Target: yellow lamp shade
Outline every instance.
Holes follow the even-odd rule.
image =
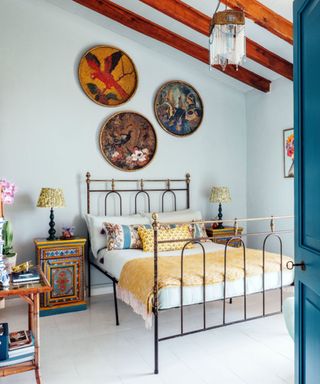
[[[39,199],[38,197],[37,207],[46,208],[60,208],[65,207],[65,202],[63,193],[62,189],[56,188],[42,188],[40,194]]]
[[[231,202],[231,197],[230,192],[228,187],[223,187],[225,186],[221,187],[213,187],[211,191],[211,195],[210,196],[209,201],[213,203],[227,203]]]

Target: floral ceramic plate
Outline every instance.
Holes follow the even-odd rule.
[[[203,117],[203,107],[201,99],[197,91],[190,85],[181,81],[170,81],[161,86],[156,95],[154,107],[156,117],[161,127],[169,133],[176,136],[187,136],[195,132],[200,125]]]
[[[157,138],[153,127],[147,119],[138,113],[132,112],[121,112],[115,114],[108,119],[101,129],[100,136],[100,148],[103,155],[110,164],[119,169],[126,171],[132,171],[141,169],[148,165],[155,155],[157,144]]]

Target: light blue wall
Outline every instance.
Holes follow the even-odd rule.
[[[248,217],[257,217],[273,215],[293,215],[293,204],[294,200],[293,185],[293,178],[284,178],[283,163],[283,129],[293,128],[293,83],[285,79],[280,79],[272,82],[272,90],[268,95],[252,91],[246,94],[247,144],[247,211]],[[293,234],[284,236],[285,253],[293,257]],[[262,231],[270,228],[266,223],[248,226],[249,231]],[[293,220],[288,220],[277,228],[293,228]],[[261,238],[255,239],[249,243],[253,246],[261,246]]]
[[[191,199],[192,206],[201,210],[207,218],[216,214],[217,207],[208,203],[209,192],[211,185],[228,185],[231,190],[233,201],[224,207],[225,217],[246,217],[246,127],[244,94],[212,78],[207,66],[182,54],[173,53],[164,55],[160,52],[148,48],[108,29],[108,19],[96,24],[79,15],[67,11],[43,0],[6,0],[1,2],[0,23],[1,28],[0,41],[1,50],[0,71],[0,132],[1,152],[0,175],[17,183],[18,191],[16,201],[12,207],[6,207],[6,214],[13,222],[16,248],[19,262],[34,257],[33,238],[47,236],[49,214],[48,210],[34,207],[40,190],[44,186],[60,187],[64,190],[67,208],[56,210],[57,231],[65,224],[75,224],[77,234],[86,234],[85,225],[81,216],[85,211],[85,191],[84,174],[89,170],[95,177],[162,178],[183,177],[187,171],[192,174]],[[110,109],[95,104],[85,96],[78,83],[77,68],[80,57],[88,48],[98,44],[108,44],[120,47],[130,55],[137,67],[139,76],[139,85],[135,96],[125,105]],[[123,110],[134,110],[146,116],[154,125],[158,139],[158,150],[155,158],[149,166],[141,171],[129,174],[121,172],[111,167],[100,154],[98,139],[100,127],[111,114]],[[176,138],[168,134],[158,125],[153,112],[153,102],[156,91],[161,84],[171,79],[180,79],[191,83],[199,92],[203,100],[205,111],[202,125],[196,133],[186,138]],[[94,275],[94,283],[105,281]]]

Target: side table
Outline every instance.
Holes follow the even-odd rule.
[[[52,289],[49,283],[39,267],[38,266],[40,277],[40,282],[21,284],[18,285],[10,283],[10,286],[5,288],[0,287],[0,298],[4,298],[12,296],[17,296],[28,303],[28,328],[32,333],[34,338],[35,350],[34,356],[32,360],[18,364],[6,366],[0,368],[0,377],[3,377],[28,371],[35,370],[36,383],[41,384],[40,367],[40,337],[39,314],[39,305],[40,301],[39,297],[41,293],[46,293],[51,291]]]

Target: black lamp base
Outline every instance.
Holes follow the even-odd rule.
[[[218,219],[221,220],[222,220],[223,215],[222,212],[222,207],[221,203],[219,203],[218,214]],[[218,229],[224,229],[224,227],[222,222],[219,222],[217,228]]]
[[[55,236],[56,232],[55,228],[54,230],[55,225],[54,218],[54,213],[53,208],[51,208],[50,213],[50,217],[49,228],[50,226],[48,233],[49,233],[49,237],[46,239],[50,241],[57,240],[57,237]]]

